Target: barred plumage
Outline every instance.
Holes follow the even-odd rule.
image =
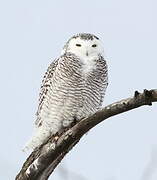
[[[89,116],[97,111],[101,107],[108,82],[108,77],[107,66],[106,62],[103,57],[103,49],[99,39],[95,36],[90,34],[79,34],[70,39],[64,47],[63,55],[52,63],[50,65],[46,73],[42,82],[41,91],[39,100],[39,104],[37,114],[37,119],[35,123],[35,131],[33,136],[30,142],[26,145],[26,149],[32,149],[42,144],[51,135],[56,133],[65,127],[69,126],[74,120],[78,121],[84,118]],[[93,48],[96,46],[98,48]]]

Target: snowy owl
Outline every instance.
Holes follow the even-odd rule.
[[[48,140],[48,138],[66,127],[70,126],[72,122],[81,120],[82,118],[86,118],[95,113],[101,107],[105,93],[108,83],[108,74],[107,65],[103,55],[104,50],[101,42],[98,37],[92,34],[85,33],[81,33],[70,38],[65,45],[62,51],[61,56],[52,62],[48,68],[43,79],[39,99],[39,103],[37,112],[36,117],[34,133],[32,137],[23,150],[32,150],[39,146],[43,143]]]

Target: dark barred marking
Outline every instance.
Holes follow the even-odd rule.
[[[87,116],[92,113],[96,112],[102,104],[108,82],[108,77],[107,66],[106,62],[102,56],[99,56],[96,60],[96,69],[88,73],[86,77],[82,74],[83,65],[79,58],[73,54],[68,52],[63,55],[52,63],[49,67],[46,73],[42,82],[41,90],[40,94],[38,111],[37,112],[37,116],[36,125],[39,125],[44,120],[45,114],[55,121],[61,121],[60,116],[62,114],[64,119],[69,119],[73,115],[80,119]],[[58,107],[61,108],[58,113]]]
[[[95,39],[99,40],[100,39],[96,36],[92,34],[86,33],[81,33],[76,35],[75,35],[70,39],[75,38],[76,38],[80,37],[80,39],[87,40],[91,40]]]

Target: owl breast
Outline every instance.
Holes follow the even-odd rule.
[[[105,81],[105,76],[103,76],[105,66],[98,59],[92,60],[94,61],[89,61],[89,59],[83,61],[76,57],[72,55],[67,55],[62,58],[58,61],[58,65],[53,75],[51,82],[51,87],[46,96],[46,99],[44,103],[44,107],[41,113],[41,117],[44,118],[44,122],[48,122],[50,126],[51,122],[55,126],[63,126],[61,125],[68,126],[75,119],[79,120],[88,116],[96,112],[100,108],[105,90],[106,86]]]
[[[84,62],[82,66],[82,86],[81,90],[82,102],[82,107],[80,108],[79,109],[77,113],[77,118],[80,119],[90,116],[92,114],[93,114],[101,107],[107,84],[107,78],[105,75],[105,67],[106,69],[105,60],[104,62],[98,61],[100,60],[99,57],[95,58],[95,57],[92,59],[88,59],[84,60]]]

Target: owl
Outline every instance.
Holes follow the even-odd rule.
[[[82,119],[90,116],[100,109],[102,104],[105,93],[108,83],[108,71],[106,61],[103,56],[104,52],[102,43],[99,38],[92,34],[84,33],[80,33],[70,38],[64,46],[60,57],[53,61],[48,68],[43,79],[40,92],[38,109],[36,115],[36,119],[34,127],[34,132],[31,139],[25,146],[24,150],[32,150],[39,146],[43,143],[47,141],[50,136],[55,134],[63,129],[70,126],[74,121],[76,122]]]

